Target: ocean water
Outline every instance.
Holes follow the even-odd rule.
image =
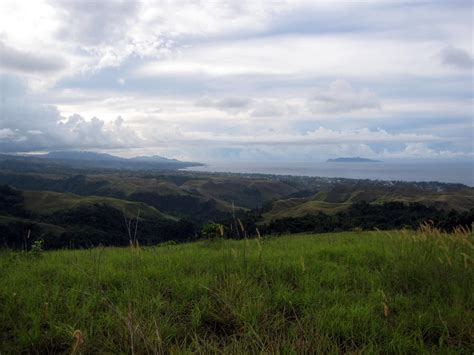
[[[247,173],[255,173],[285,175],[331,177],[379,180],[420,181],[435,181],[449,183],[461,183],[470,186],[474,186],[474,161],[470,162],[412,162],[402,163],[390,162],[368,163],[310,163],[306,162],[270,163],[210,163],[204,166],[194,167],[183,169],[189,171],[214,172]]]

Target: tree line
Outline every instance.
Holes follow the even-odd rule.
[[[262,223],[262,213],[266,209],[255,210],[231,216],[218,222],[225,230],[225,235],[231,238],[241,238],[246,236],[284,234],[309,232],[307,233],[321,233],[347,231],[356,229],[367,230],[381,229],[386,230],[406,228],[411,229],[417,229],[423,222],[431,222],[434,227],[447,232],[451,232],[456,228],[460,226],[471,229],[474,222],[474,209],[463,212],[454,210],[448,211],[417,203],[387,202],[380,204],[372,204],[364,201],[352,204],[345,210],[331,215],[321,212],[314,214],[309,214],[299,217],[292,217],[280,218],[267,223]]]

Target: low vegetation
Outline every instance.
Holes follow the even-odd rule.
[[[212,240],[176,245],[168,243],[153,247],[101,248],[80,250],[42,251],[42,245],[35,244],[32,252],[0,251],[0,353],[32,352],[37,353],[65,352],[80,353],[137,353],[203,352],[220,353],[310,353],[362,352],[367,353],[472,353],[474,349],[474,245],[473,233],[459,229],[450,234],[444,234],[426,224],[416,232],[402,230],[398,232],[362,231],[314,235],[296,235],[236,241],[219,238],[220,225],[208,227]]]
[[[375,228],[385,230],[405,228],[416,229],[420,224],[430,221],[438,228],[445,231],[451,231],[460,226],[468,228],[474,221],[474,208],[467,212],[461,212],[453,210],[449,211],[444,211],[418,203],[388,202],[381,204],[370,204],[366,202],[359,202],[351,205],[344,211],[341,211],[335,214],[327,214],[320,212],[316,214],[307,214],[301,217],[288,217],[275,220],[261,227],[265,232],[274,234],[279,233],[324,232],[350,230],[357,228],[365,230],[372,230]]]
[[[286,217],[266,222],[262,215],[266,209],[257,209],[249,211],[235,209],[231,212],[204,217],[205,213],[198,213],[202,206],[175,200],[176,206],[190,213],[194,211],[193,217],[200,216],[197,220],[185,215],[179,218],[164,214],[144,202],[140,202],[93,196],[84,196],[46,191],[27,191],[17,190],[5,185],[0,185],[0,247],[20,249],[29,249],[35,241],[42,240],[45,249],[78,248],[100,246],[125,246],[129,244],[129,229],[132,222],[136,238],[141,245],[153,245],[167,241],[184,242],[224,235],[228,238],[240,239],[259,235],[257,229],[264,234],[315,233],[346,231],[355,229],[370,230],[376,228],[384,230],[406,228],[415,229],[422,223],[431,221],[435,227],[450,232],[459,226],[469,228],[474,220],[474,211],[443,210],[417,203],[387,202],[381,204],[362,202],[353,203],[344,210],[330,215],[322,212],[296,217]],[[159,199],[157,194],[143,194],[149,200]],[[163,198],[162,203],[171,209],[172,202]]]

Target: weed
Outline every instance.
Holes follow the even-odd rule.
[[[43,253],[43,244],[44,244],[43,240],[36,240],[31,244],[30,255],[31,255],[36,258],[41,257]]]

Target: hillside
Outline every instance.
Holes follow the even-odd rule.
[[[22,168],[22,165],[31,165],[48,166],[52,169],[62,169],[66,168],[81,169],[101,169],[124,170],[140,170],[161,171],[182,169],[183,168],[203,165],[197,162],[186,162],[159,156],[144,156],[132,158],[123,158],[109,154],[85,151],[57,151],[45,154],[35,155],[14,155],[0,154],[0,167],[13,167]]]
[[[46,249],[54,249],[67,247],[74,248],[90,247],[100,245],[128,245],[132,239],[139,239],[142,244],[153,244],[170,240],[190,240],[196,235],[195,225],[190,222],[165,214],[142,202],[136,202],[107,197],[91,196],[81,196],[69,193],[62,193],[47,191],[39,191],[17,190],[5,185],[0,185],[0,242],[3,248],[29,249],[35,241],[40,241]]]
[[[189,241],[201,237],[205,224],[220,224],[234,238],[242,238],[241,226],[246,227],[249,236],[257,234],[257,226],[262,232],[273,234],[304,232],[324,232],[350,230],[354,228],[373,229],[415,228],[424,221],[432,220],[435,226],[448,231],[459,225],[470,226],[474,216],[474,189],[460,184],[447,184],[432,182],[393,182],[330,178],[283,176],[277,175],[148,171],[97,169],[79,169],[41,162],[30,165],[0,165],[0,190],[7,194],[0,193],[0,216],[9,217],[0,223],[0,234],[4,245],[16,248],[30,247],[34,240],[43,239],[47,248],[127,245],[130,238],[123,213],[129,221],[140,211],[138,234],[140,242],[148,245],[165,241]],[[33,237],[26,244],[23,237],[29,234]]]
[[[318,192],[307,198],[293,198],[274,201],[263,214],[264,222],[289,217],[301,217],[308,214],[315,214],[321,212],[331,215],[345,210],[354,203],[365,201],[370,203],[379,204],[390,202],[419,203],[447,211],[451,210],[468,211],[474,207],[474,188],[466,187],[454,188],[449,186],[432,189],[427,189],[415,184],[400,183],[388,186],[378,185],[372,182],[361,181],[351,184],[338,184],[324,191]]]
[[[67,250],[35,254],[0,251],[0,352],[5,353],[35,352],[44,353],[70,353],[80,337],[77,350],[83,353],[109,352],[114,353],[312,353],[473,353],[474,255],[469,243],[474,243],[473,235],[459,232],[449,237],[426,227],[420,232],[356,232],[316,235],[293,235],[276,238],[235,241],[224,240],[141,248],[102,248],[78,251]]]
[[[69,193],[60,193],[48,191],[23,191],[24,200],[26,209],[38,214],[52,214],[56,212],[99,204],[110,206],[123,212],[129,218],[136,217],[139,210],[142,217],[146,218],[169,219],[175,220],[176,218],[162,213],[153,207],[149,206],[144,203],[135,202],[106,197],[90,196],[81,196]]]
[[[286,182],[263,178],[253,178],[182,173],[164,174],[117,172],[78,174],[70,174],[68,170],[63,170],[62,174],[14,172],[0,170],[0,184],[7,184],[16,188],[27,190],[50,191],[87,196],[102,196],[146,203],[164,213],[180,217],[185,216],[192,219],[201,220],[221,218],[226,214],[233,212],[233,205],[238,209],[248,209],[257,207],[273,200],[284,198],[300,190],[298,186]]]
[[[299,216],[306,213],[324,212],[333,213],[342,210],[352,203],[363,201],[378,203],[393,201],[416,202],[447,210],[453,209],[461,211],[466,211],[474,207],[474,189],[460,184],[385,182],[375,181],[262,175],[216,174],[178,172],[169,173],[93,171],[78,171],[67,169],[50,171],[43,165],[43,172],[28,172],[15,169],[0,169],[0,184],[6,184],[20,189],[72,193],[77,195],[110,197],[146,203],[165,213],[178,217],[185,216],[201,220],[221,218],[224,214],[232,212],[232,204],[238,209],[251,209],[261,207],[273,201],[275,210],[266,211],[265,217],[269,220],[278,217],[283,205],[289,207],[285,216]]]

